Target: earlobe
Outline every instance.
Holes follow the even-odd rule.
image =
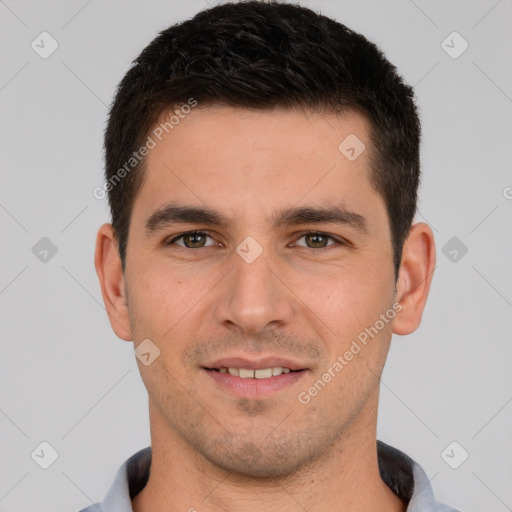
[[[400,303],[402,308],[395,318],[393,325],[393,333],[401,335],[405,335],[414,332],[420,324],[430,288],[436,261],[434,234],[426,223],[417,223],[411,227],[403,248],[402,257],[397,287],[396,302]]]
[[[121,262],[111,224],[103,224],[100,228],[97,235],[94,263],[99,280],[103,299],[112,328],[117,336],[126,341],[133,341],[130,325],[126,298],[124,277]]]

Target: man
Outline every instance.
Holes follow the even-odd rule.
[[[393,333],[406,336],[419,326],[435,266],[433,231],[424,223],[413,224],[419,180],[420,125],[412,92],[374,44],[335,21],[298,6],[277,3],[249,2],[216,6],[162,32],[139,56],[120,84],[105,133],[106,184],[113,220],[99,229],[95,263],[112,328],[121,339],[134,342],[139,367],[149,398],[151,445],[124,462],[100,508],[103,512],[224,511],[454,511],[435,500],[427,476],[419,465],[397,449],[376,440],[379,383]]]

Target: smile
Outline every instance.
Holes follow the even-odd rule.
[[[272,396],[285,389],[294,385],[308,373],[307,369],[294,370],[284,367],[271,367],[267,368],[253,369],[230,367],[222,367],[218,368],[203,368],[203,370],[215,384],[218,389],[240,398],[261,399]]]
[[[246,379],[248,378],[263,379],[271,378],[271,377],[289,373],[293,371],[288,368],[278,367],[269,368],[253,370],[254,369],[238,368],[229,368],[223,367],[218,369],[214,369],[214,371],[218,371],[220,373],[228,373],[231,375]]]

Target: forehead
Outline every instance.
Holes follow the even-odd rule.
[[[371,187],[369,179],[369,124],[363,116],[355,112],[348,112],[341,115],[310,113],[289,109],[258,110],[219,106],[196,108],[179,119],[178,123],[164,125],[166,117],[162,116],[156,127],[167,126],[167,130],[152,131],[150,135],[156,143],[147,156],[144,181],[135,201],[144,209],[143,216],[151,214],[150,210],[176,200],[183,203],[206,206],[235,215],[250,208],[253,215],[267,211],[270,216],[277,207],[287,205],[328,203],[366,210],[383,207],[382,199]]]
[[[349,141],[357,142],[354,136],[361,141],[369,142],[369,123],[364,115],[352,110],[338,114],[326,113],[304,112],[298,109],[288,109],[280,108],[260,110],[216,105],[208,107],[197,107],[185,115],[177,116],[172,112],[162,114],[151,134],[155,134],[156,151],[151,151],[148,158],[148,164],[158,158],[171,144],[181,151],[173,153],[176,160],[182,160],[184,156],[189,162],[198,161],[207,157],[211,164],[221,163],[223,158],[233,159],[235,155],[240,162],[252,161],[257,164],[259,155],[267,161],[270,156],[277,162],[283,158],[288,161],[311,158],[335,161],[341,154],[339,144],[349,136]],[[365,160],[366,155],[362,154],[361,162]],[[258,150],[247,153],[248,149]],[[178,148],[183,142],[186,146]],[[172,123],[165,122],[172,118]]]

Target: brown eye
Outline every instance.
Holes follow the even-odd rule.
[[[327,246],[328,241],[328,237],[321,234],[309,234],[304,236],[307,243],[312,244],[313,249],[314,248],[323,248]]]
[[[211,238],[208,233],[200,231],[194,231],[181,234],[165,243],[166,245],[170,245],[174,244],[177,240],[182,240],[184,244],[175,244],[189,249],[196,249],[206,247],[205,243],[207,238]]]
[[[313,249],[317,249],[321,250],[334,245],[341,244],[341,242],[335,239],[331,236],[327,234],[319,232],[309,232],[304,234],[299,238],[304,238],[306,242],[306,245],[298,245],[301,247],[307,247]],[[332,240],[334,243],[328,245],[328,240]]]

